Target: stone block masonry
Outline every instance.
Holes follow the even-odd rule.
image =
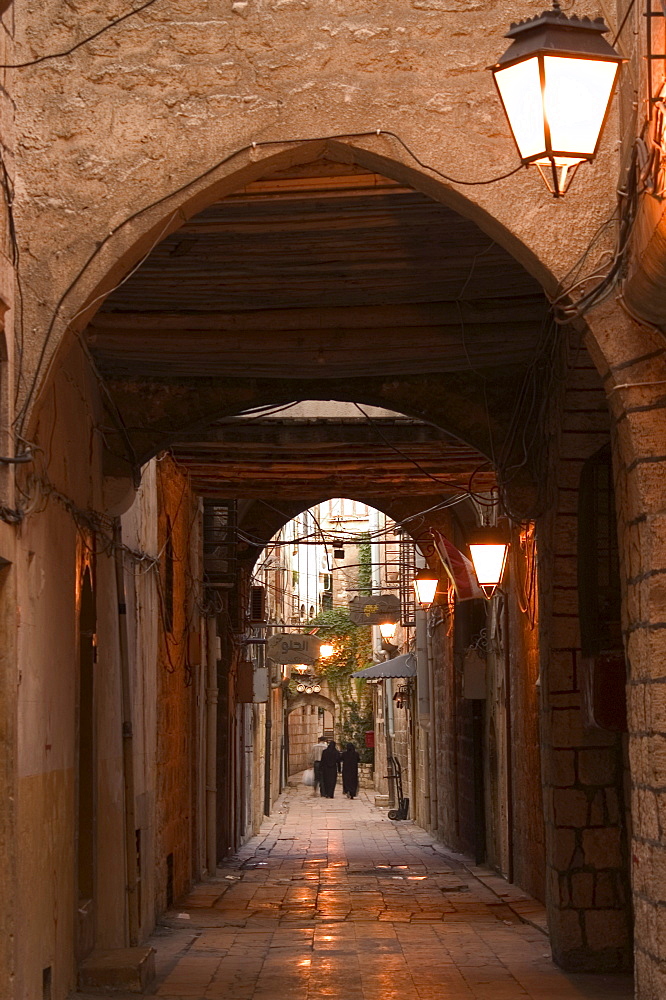
[[[551,519],[550,542],[543,546],[542,581],[553,614],[545,631],[549,642],[542,650],[542,682],[544,747],[544,785],[547,849],[547,897],[552,946],[555,957],[569,968],[630,969],[632,960],[631,912],[629,882],[627,807],[624,801],[627,766],[625,738],[589,725],[582,694],[586,666],[581,657],[578,615],[577,572],[577,489],[584,462],[607,443],[610,424],[601,382],[590,358],[580,353],[569,373],[562,403],[562,417],[555,478],[558,485],[558,504]]]

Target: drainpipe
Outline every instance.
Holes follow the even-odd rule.
[[[265,742],[264,794],[264,805],[263,810],[265,816],[270,816],[271,810],[271,757],[272,735],[272,690],[269,679],[269,688],[268,699],[266,703]]]
[[[415,614],[415,629],[417,672],[417,694],[419,723],[424,730],[430,727],[430,685],[428,660],[427,613],[422,609],[417,607]]]
[[[430,753],[430,686],[428,664],[427,633],[427,613],[421,608],[417,608],[415,614],[415,629],[417,672],[417,691],[418,723],[422,731],[424,764],[424,773],[423,790],[425,815],[423,824],[426,828],[430,828],[431,818],[430,777],[431,766]]]
[[[513,826],[514,822],[513,797],[513,750],[512,743],[513,735],[512,714],[511,675],[510,624],[508,600],[505,596],[503,609],[504,657],[505,705],[506,758],[507,780],[507,799],[508,853],[507,880],[512,883],[514,879],[514,833]]]
[[[206,662],[206,866],[210,877],[215,876],[217,865],[217,717],[218,695],[217,674],[218,646],[216,619],[211,617],[206,622],[207,651]]]
[[[136,855],[135,781],[134,776],[133,737],[131,694],[131,681],[127,616],[127,608],[125,596],[124,569],[121,520],[116,516],[113,527],[115,573],[118,611],[118,629],[121,683],[122,747],[125,802],[125,847],[128,927],[130,947],[134,947],[139,943],[138,879]]]
[[[437,780],[437,725],[435,705],[434,674],[434,662],[432,652],[433,641],[429,627],[427,633],[427,653],[429,688],[430,721],[429,732],[429,749],[430,763],[429,774],[431,822],[430,827],[433,832],[438,829],[438,803]]]

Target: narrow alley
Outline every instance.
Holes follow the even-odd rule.
[[[666,4],[629,0],[507,4],[328,0],[0,0],[0,988],[0,1000],[69,1000],[103,994],[201,1000],[666,1000]],[[300,775],[329,787],[339,768],[351,799],[316,797]]]
[[[316,1000],[390,1000],[407,996],[427,1000],[628,1000],[633,995],[631,976],[578,975],[564,972],[551,961],[543,907],[487,869],[472,866],[469,860],[448,852],[414,822],[391,822],[383,810],[375,808],[367,791],[351,802],[338,794],[332,802],[315,796],[294,778],[270,817],[252,840],[218,870],[216,878],[201,884],[164,916],[151,942],[157,953],[157,980],[150,992],[164,998],[232,998],[236,1000]]]

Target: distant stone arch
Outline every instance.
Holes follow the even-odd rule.
[[[316,706],[331,714],[335,720],[336,708],[335,703],[327,697],[321,694],[310,694],[300,693],[293,696],[289,697],[287,701],[286,711],[288,715],[299,708],[309,706]]]

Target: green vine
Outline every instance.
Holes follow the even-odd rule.
[[[370,596],[372,593],[372,560],[370,536],[368,532],[364,532],[359,535],[358,552],[358,579],[357,584],[359,589],[359,593],[365,596]]]
[[[361,755],[362,762],[373,762],[373,751],[364,746],[364,733],[373,728],[372,696],[365,681],[351,678],[351,674],[371,664],[372,660],[372,626],[353,624],[346,609],[332,609],[322,612],[313,619],[312,624],[320,627],[319,635],[335,646],[335,653],[330,658],[319,660],[316,667],[317,673],[328,681],[329,688],[338,701],[340,708],[340,716],[337,721],[337,739],[342,743],[353,742]]]

